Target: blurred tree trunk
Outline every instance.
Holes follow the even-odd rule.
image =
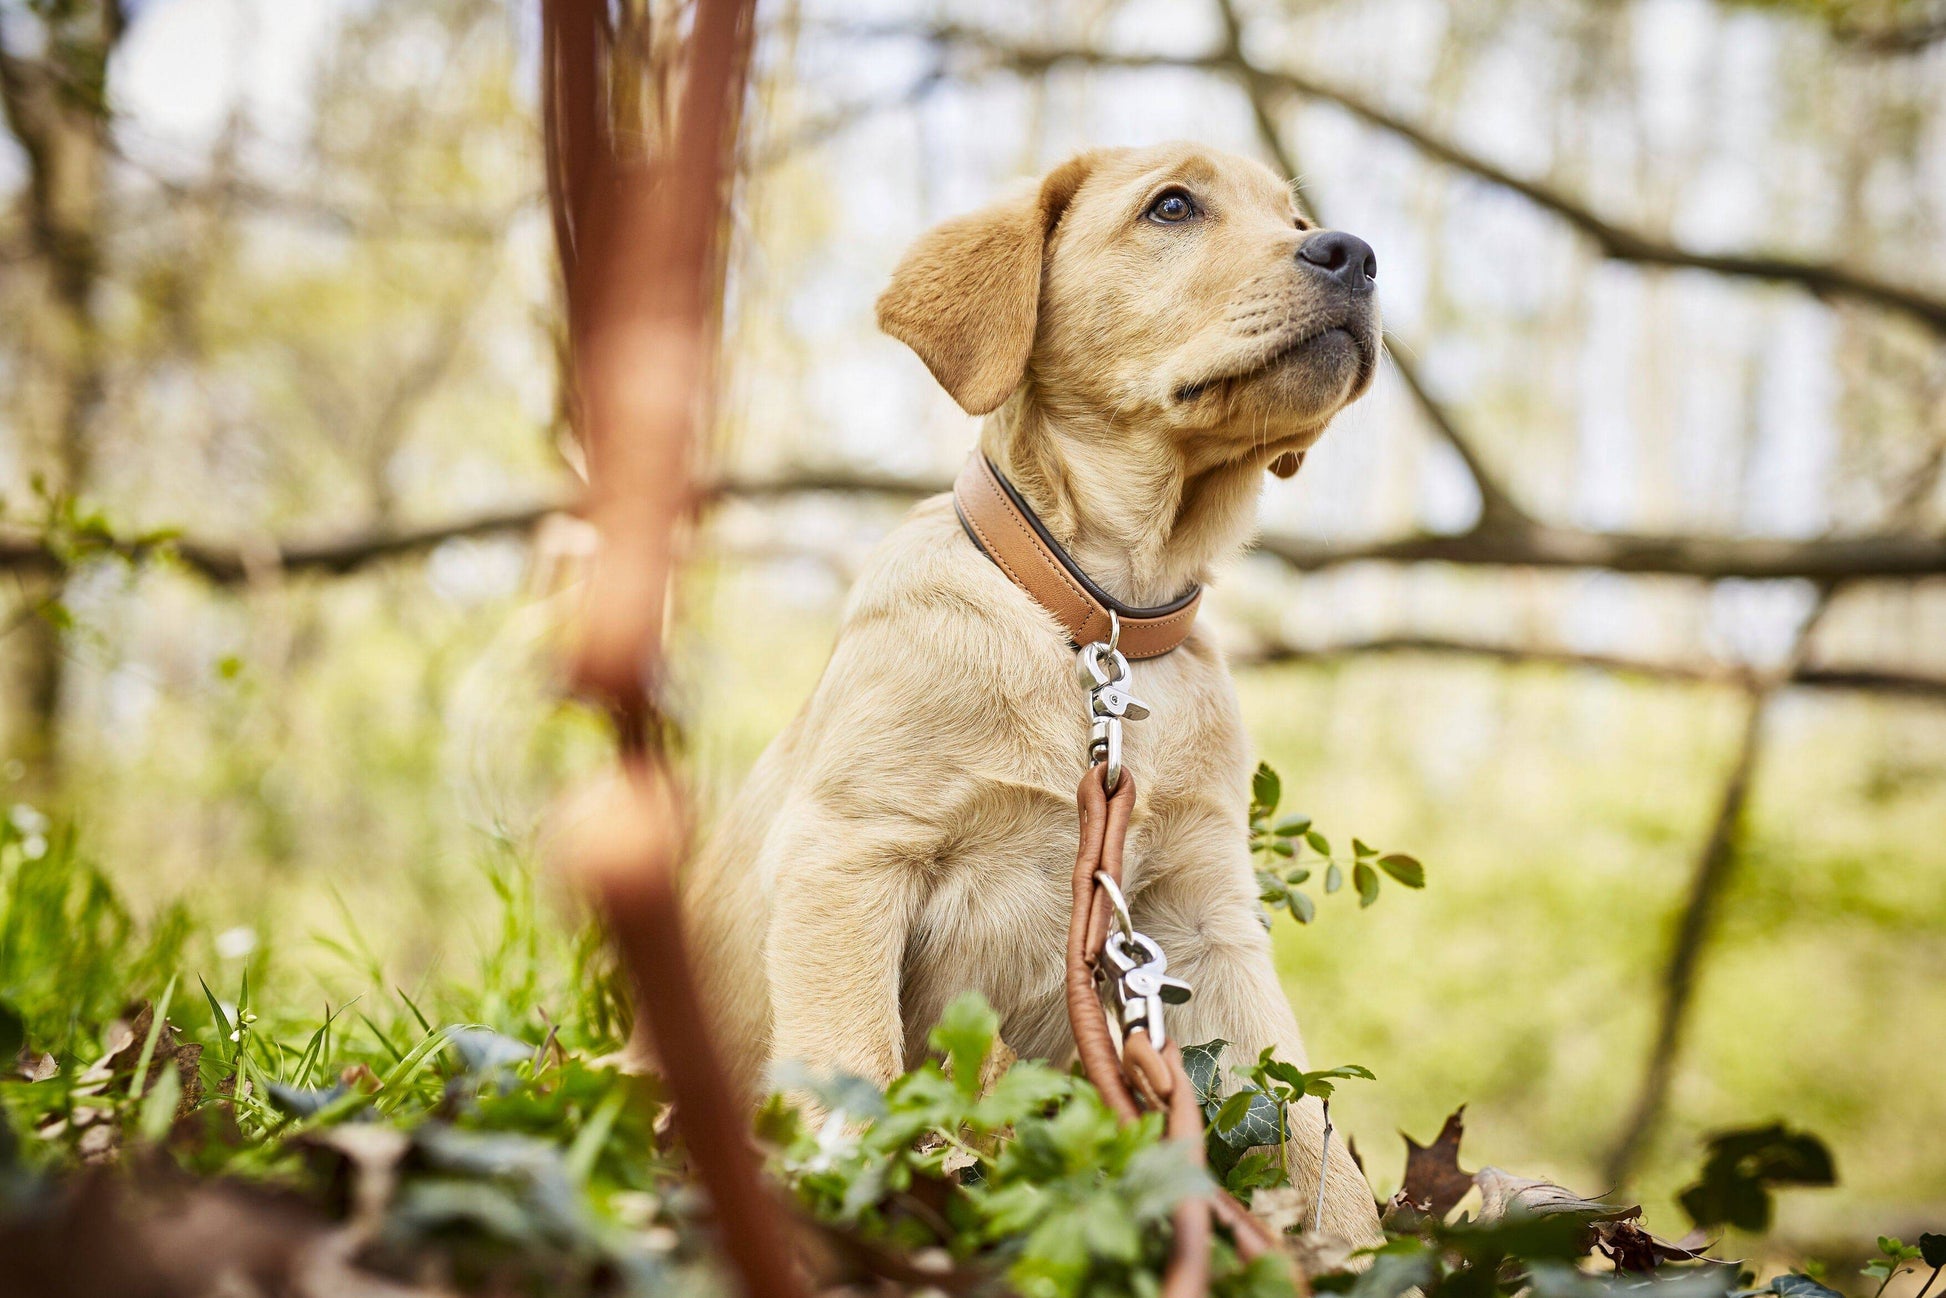
[[[85,490],[89,475],[90,436],[106,391],[106,365],[97,300],[103,255],[104,193],[110,147],[105,89],[108,63],[126,25],[119,0],[35,0],[27,9],[39,21],[40,39],[31,50],[0,45],[0,106],[28,164],[27,213],[28,251],[42,273],[52,317],[48,353],[54,399],[45,442],[35,460],[45,495],[52,502],[68,501]],[[14,749],[43,787],[51,784],[57,771],[65,660],[60,609],[65,583],[56,577],[27,596],[43,614],[26,618],[17,634],[18,678],[22,708]]]

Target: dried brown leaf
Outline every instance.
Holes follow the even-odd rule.
[[[1464,1132],[1463,1105],[1446,1119],[1438,1135],[1430,1145],[1421,1146],[1408,1135],[1401,1133],[1407,1145],[1407,1158],[1403,1184],[1393,1203],[1402,1208],[1407,1207],[1442,1220],[1474,1186],[1474,1175],[1461,1169],[1458,1159],[1460,1143]]]
[[[1514,1211],[1535,1215],[1573,1214],[1586,1217],[1590,1221],[1620,1221],[1640,1217],[1640,1205],[1621,1207],[1581,1196],[1555,1183],[1538,1179],[1520,1177],[1491,1166],[1481,1168],[1474,1178],[1482,1193],[1481,1221],[1499,1220]]]
[[[1249,1210],[1280,1236],[1302,1229],[1308,1218],[1307,1200],[1302,1191],[1292,1186],[1262,1187],[1253,1192]]]

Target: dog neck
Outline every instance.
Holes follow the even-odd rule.
[[[1028,383],[984,422],[979,445],[1081,569],[1099,585],[1125,603],[1148,607],[1165,603],[1206,578],[1211,564],[1241,548],[1254,530],[1263,458],[1200,460],[1185,451],[1174,432],[1153,427],[1123,426],[1088,417],[1051,416],[1034,400]]]

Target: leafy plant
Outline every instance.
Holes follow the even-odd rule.
[[[1946,1269],[1946,1233],[1921,1234],[1919,1244],[1909,1246],[1895,1236],[1880,1236],[1876,1242],[1881,1256],[1863,1266],[1861,1274],[1880,1281],[1873,1298],[1879,1298],[1894,1277],[1912,1269],[1905,1264],[1920,1260],[1933,1270],[1916,1297],[1925,1298],[1938,1278],[1942,1269]]]
[[[1835,1183],[1835,1172],[1828,1149],[1814,1134],[1792,1131],[1780,1124],[1721,1132],[1709,1138],[1707,1156],[1697,1181],[1680,1192],[1679,1202],[1698,1228],[1726,1225],[1757,1233],[1768,1229],[1772,1213],[1772,1186],[1828,1186]]]
[[[1207,1175],[1176,1147],[1162,1142],[1159,1114],[1125,1127],[1087,1082],[1039,1063],[995,1060],[997,1018],[977,994],[967,993],[950,1004],[929,1040],[939,1056],[895,1080],[884,1092],[855,1077],[816,1077],[791,1069],[780,1081],[815,1104],[810,1117],[774,1102],[762,1123],[782,1173],[820,1219],[858,1231],[867,1238],[907,1249],[942,1249],[958,1263],[1000,1270],[1014,1291],[1031,1298],[1148,1292],[1166,1261],[1170,1214],[1178,1202],[1208,1186]],[[1214,1277],[1216,1294],[1269,1294],[1289,1291],[1274,1265],[1247,1266],[1219,1248]]]
[[[1281,778],[1267,763],[1260,763],[1253,777],[1250,816],[1251,847],[1262,901],[1268,910],[1286,909],[1297,922],[1309,924],[1316,916],[1316,903],[1300,886],[1308,882],[1320,867],[1323,871],[1322,888],[1327,895],[1339,892],[1349,876],[1363,909],[1378,900],[1382,873],[1406,887],[1417,889],[1425,887],[1425,871],[1418,859],[1400,852],[1383,852],[1354,837],[1350,857],[1335,856],[1329,839],[1314,827],[1311,817],[1293,814],[1274,820],[1282,795]]]
[[[1374,1078],[1370,1071],[1357,1064],[1306,1072],[1275,1058],[1272,1048],[1263,1049],[1255,1063],[1231,1070],[1246,1084],[1225,1097],[1217,1086],[1222,1058],[1230,1043],[1220,1039],[1183,1048],[1185,1067],[1198,1096],[1206,1124],[1206,1162],[1229,1190],[1248,1200],[1256,1189],[1291,1185],[1288,1155],[1288,1106],[1309,1095],[1328,1102],[1337,1081]],[[1279,1156],[1273,1159],[1259,1147],[1275,1145]]]

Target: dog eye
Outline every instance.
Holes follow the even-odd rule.
[[[1196,215],[1196,207],[1188,195],[1182,191],[1173,189],[1163,193],[1151,205],[1145,214],[1148,219],[1165,224],[1178,224],[1187,221]]]

